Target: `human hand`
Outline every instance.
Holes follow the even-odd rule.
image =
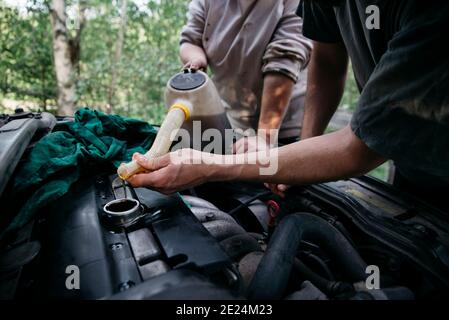
[[[275,194],[281,196],[279,197],[285,198],[285,193],[290,187],[290,186],[282,184],[274,184],[266,183],[263,185],[269,189]]]
[[[270,147],[270,146],[265,139],[259,136],[251,136],[249,137],[243,137],[233,144],[232,151],[233,154],[240,154],[261,151],[265,151],[271,148]]]
[[[199,58],[195,58],[189,61],[184,65],[184,69],[190,69],[206,71],[207,69],[207,60],[203,57],[197,57]]]
[[[201,152],[190,149],[184,149],[153,159],[148,159],[144,156],[137,153],[133,155],[133,160],[137,161],[140,166],[144,168],[147,172],[134,175],[127,181],[134,187],[149,187],[164,194],[172,194],[178,191],[187,189],[199,185],[207,180],[207,165],[201,162]]]

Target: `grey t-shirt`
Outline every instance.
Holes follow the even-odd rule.
[[[333,43],[344,42],[351,59],[357,83],[361,92],[361,97],[351,123],[352,130],[369,147],[385,157],[394,160],[400,172],[409,179],[423,186],[436,187],[449,186],[449,50],[447,44],[449,32],[449,3],[441,1],[389,0],[341,0],[339,4],[329,5],[324,1],[302,0],[297,13],[303,17],[303,32],[306,37],[319,42]],[[375,4],[379,10],[380,29],[368,29],[365,23],[371,12],[367,13],[367,7]]]

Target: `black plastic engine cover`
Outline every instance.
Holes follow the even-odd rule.
[[[179,195],[168,197],[154,191],[147,189],[136,189],[135,192],[141,203],[147,206],[162,210],[161,214],[161,218],[152,224],[152,228],[168,259],[175,268],[199,268],[205,273],[213,273],[224,266],[231,263],[228,257],[217,242],[191,212],[185,203]]]
[[[157,258],[164,261],[173,269],[193,269],[208,274],[230,265],[230,261],[219,245],[190,211],[179,195],[169,197],[147,189],[136,189],[134,193],[149,213],[161,210],[160,219],[150,223],[139,223],[127,229],[122,228],[113,230],[104,222],[103,206],[114,198],[109,176],[80,180],[66,195],[46,208],[40,215],[46,218],[40,222],[37,229],[42,248],[37,267],[32,269],[38,273],[33,294],[43,298],[74,299],[104,299],[144,282],[127,233],[143,228],[149,228],[161,249],[161,256]],[[76,265],[80,271],[80,290],[70,290],[66,288],[67,266]]]

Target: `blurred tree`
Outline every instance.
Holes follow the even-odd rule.
[[[127,22],[121,57],[117,58],[117,41],[121,24],[121,10],[123,2],[116,0],[91,0],[87,1],[73,0],[65,0],[66,23],[73,83],[76,88],[77,106],[89,106],[106,110],[109,100],[113,100],[114,113],[141,118],[158,124],[164,114],[163,95],[166,83],[172,74],[180,70],[181,66],[178,57],[179,32],[186,20],[188,0],[128,0],[126,7]],[[56,74],[53,62],[52,41],[52,29],[48,0],[28,0],[26,6],[11,5],[11,1],[0,0],[0,91],[2,95],[12,99],[31,101],[37,104],[40,108],[58,112],[55,107],[57,96]],[[76,10],[84,5],[83,15],[77,15]],[[113,90],[113,99],[107,98]],[[116,80],[112,81],[115,73]],[[110,90],[112,83],[114,89]]]
[[[91,15],[84,31],[82,40],[81,71],[78,86],[80,104],[97,106],[107,111],[108,97],[110,92],[112,72],[111,65],[117,76],[113,92],[114,113],[141,118],[156,123],[160,122],[164,113],[163,95],[166,83],[172,74],[180,70],[181,66],[178,56],[179,33],[186,20],[187,7],[188,1],[182,0],[149,0],[147,1],[128,1],[127,12],[126,34],[124,38],[121,59],[114,61],[117,42],[117,36],[121,27],[121,7],[119,2],[99,1],[91,5]]]
[[[77,102],[77,106],[87,106],[107,110],[108,102],[113,108],[114,113],[143,119],[156,124],[160,123],[165,112],[163,103],[165,85],[169,78],[182,67],[178,57],[179,33],[186,21],[188,0],[57,0],[64,2],[67,21],[64,23],[72,67],[72,81],[76,90],[74,98]],[[27,0],[25,6],[16,4],[11,0],[0,0],[0,109],[2,96],[14,100],[23,100],[34,103],[38,109],[48,110],[57,113],[57,85],[53,57],[52,27],[50,15],[50,0]],[[359,94],[352,71],[349,72],[345,93],[339,109],[352,112],[356,107]],[[378,169],[374,174],[380,177],[386,177],[385,169]]]
[[[118,74],[118,70],[116,67],[121,61],[125,35],[127,22],[127,0],[122,0],[121,8],[120,13],[120,25],[117,39],[115,47],[115,52],[114,59],[111,65],[111,81],[108,94],[108,105],[107,112],[111,113],[114,107],[114,99],[117,81]]]
[[[58,97],[57,101],[58,107],[58,114],[65,115],[71,115],[75,112],[76,106],[76,69],[79,64],[81,45],[80,46],[81,34],[85,21],[84,10],[85,10],[84,1],[79,4],[78,11],[79,15],[77,19],[75,28],[76,32],[75,37],[71,37],[67,24],[66,4],[66,0],[52,0],[49,10],[52,25],[53,43],[53,53],[58,92]]]
[[[181,66],[178,56],[180,30],[186,21],[188,0],[127,0],[126,11],[126,34],[123,38],[121,56],[117,59],[117,44],[124,15],[122,9],[124,1],[116,0],[90,0],[84,2],[85,15],[78,17],[75,9],[83,5],[83,0],[65,0],[68,21],[66,22],[72,49],[71,55],[75,70],[75,77],[77,106],[87,106],[107,110],[108,103],[114,106],[114,113],[141,118],[154,123],[159,123],[165,113],[163,100],[165,85],[171,75],[180,70]],[[52,50],[52,33],[47,0],[28,0],[26,7],[12,6],[10,1],[0,0],[0,92],[10,98],[14,99],[32,101],[40,107],[55,111],[57,89]],[[340,109],[353,111],[359,94],[351,71],[345,93]],[[78,19],[85,17],[85,22],[80,29]]]
[[[29,1],[26,7],[20,10],[6,6],[4,2],[0,0],[0,91],[2,95],[14,99],[31,100],[45,110],[49,101],[52,102],[56,94],[56,86],[52,58],[52,47],[51,26],[49,22],[47,8],[42,1]]]

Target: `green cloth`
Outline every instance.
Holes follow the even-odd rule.
[[[0,239],[6,234],[22,227],[31,220],[37,211],[41,208],[66,194],[74,183],[80,178],[81,174],[96,166],[113,164],[116,168],[123,162],[129,161],[135,152],[145,153],[151,146],[156,135],[156,130],[145,122],[113,115],[107,115],[98,111],[94,111],[84,108],[75,113],[75,122],[69,122],[58,126],[56,130],[40,140],[26,157],[22,166],[18,169],[13,182],[14,193],[13,198],[19,198],[31,190],[32,194],[27,200],[5,231],[1,234]]]

